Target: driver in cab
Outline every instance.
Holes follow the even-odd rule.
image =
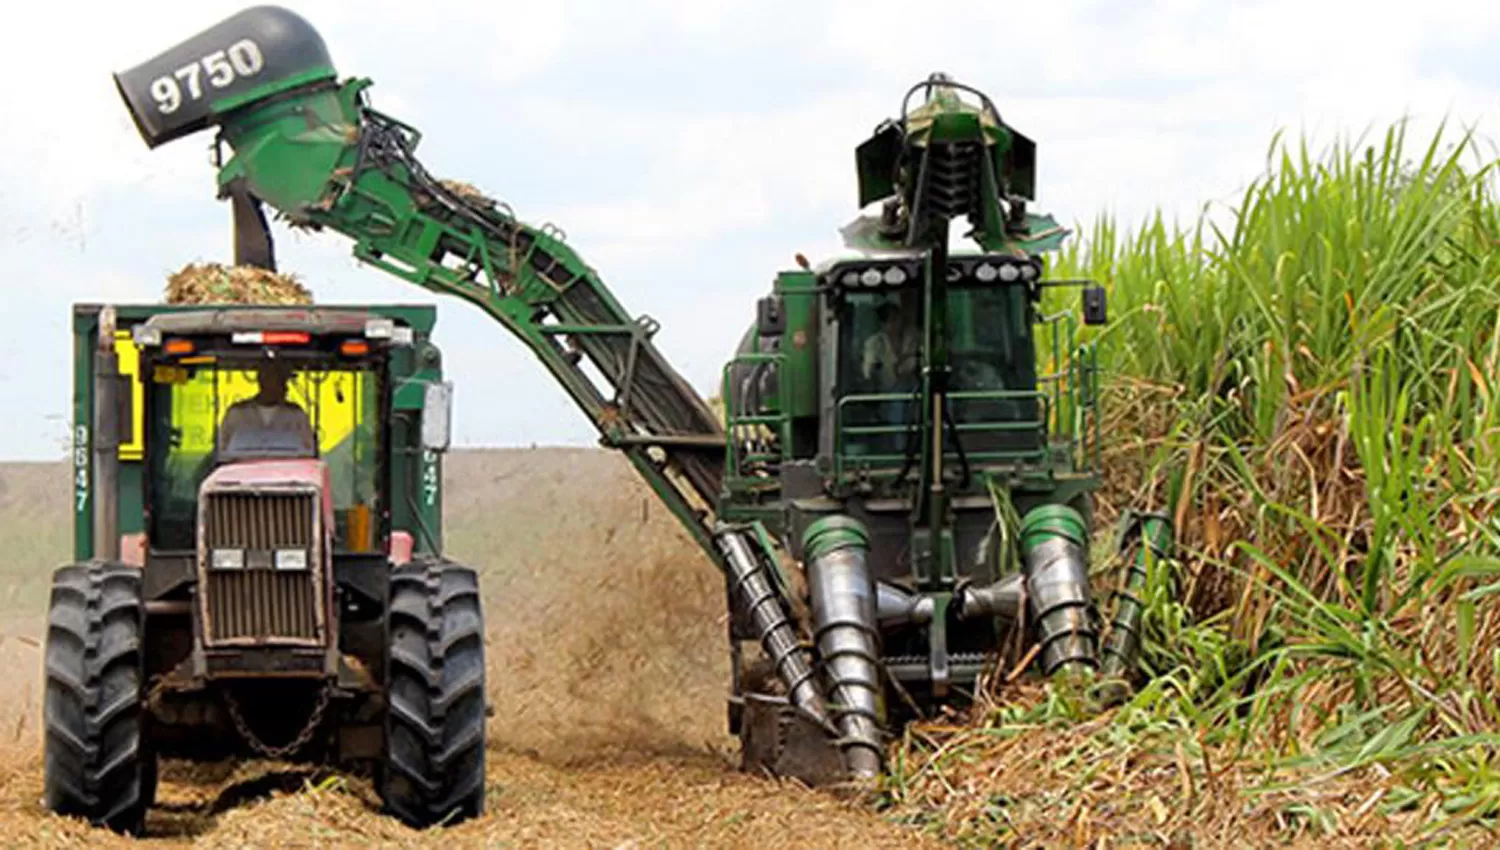
[[[865,340],[862,355],[862,377],[879,392],[892,392],[912,388],[911,382],[919,369],[921,336],[914,322],[906,320],[902,304],[886,302],[877,307],[876,314],[881,326]]]
[[[273,360],[263,364],[257,372],[258,393],[231,406],[226,413],[220,428],[220,446],[233,448],[237,439],[244,440],[249,445],[271,442],[280,447],[294,445],[309,453],[315,450],[316,440],[308,414],[301,407],[287,399],[287,386],[292,368],[283,362]]]

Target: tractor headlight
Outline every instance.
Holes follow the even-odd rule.
[[[244,549],[216,549],[211,552],[211,564],[214,569],[242,569],[244,565]]]
[[[277,550],[274,555],[275,568],[279,570],[304,570],[308,568],[307,554],[306,550],[295,549],[293,550]]]

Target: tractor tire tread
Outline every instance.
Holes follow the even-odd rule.
[[[120,833],[137,834],[143,830],[146,812],[155,800],[156,762],[146,745],[143,658],[144,605],[140,570],[119,563],[93,562],[63,567],[54,572],[45,651],[44,744],[44,799],[48,809],[65,816],[75,816]]]
[[[423,829],[441,823],[456,823],[482,814],[484,805],[486,722],[483,614],[477,575],[472,569],[443,560],[423,559],[394,568],[390,583],[390,636],[386,755],[380,782],[381,795],[388,810],[410,826]]]

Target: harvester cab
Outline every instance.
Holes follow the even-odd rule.
[[[152,803],[158,757],[210,758],[239,754],[371,765],[390,809],[416,825],[434,822],[455,810],[476,811],[482,798],[483,668],[477,576],[442,557],[440,480],[451,396],[431,334],[434,310],[423,306],[82,305],[75,308],[77,484],[75,562],[55,575],[47,656],[47,799],[54,809],[127,830],[139,830]]]

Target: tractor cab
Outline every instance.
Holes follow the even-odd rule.
[[[154,315],[134,327],[132,337],[139,350],[144,440],[144,535],[147,559],[191,564],[180,576],[196,584],[196,674],[207,678],[286,673],[325,678],[339,671],[334,561],[363,556],[409,558],[410,536],[391,533],[392,484],[387,460],[391,451],[392,359],[404,356],[412,343],[411,330],[359,309],[217,308]],[[249,646],[262,655],[246,656]]]
[[[391,387],[386,375],[393,347],[403,345],[390,322],[361,311],[297,310],[279,312],[212,310],[154,316],[134,329],[146,378],[143,410],[147,444],[156,447],[148,456],[147,538],[157,552],[200,549],[199,533],[214,538],[212,505],[247,494],[299,489],[316,495],[318,524],[326,522],[331,552],[376,552],[387,531],[379,521],[389,508],[389,485],[382,475]],[[243,556],[227,552],[206,555],[233,566]],[[286,530],[242,533],[291,540]],[[201,515],[209,520],[201,530],[196,518]],[[297,540],[299,547],[319,541]]]

